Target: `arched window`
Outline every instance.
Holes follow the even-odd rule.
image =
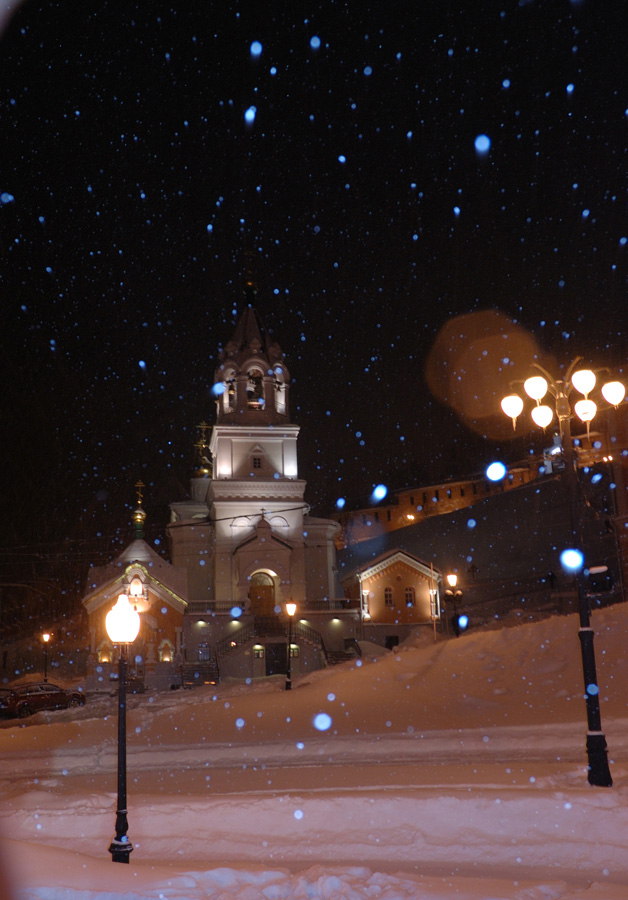
[[[393,597],[393,590],[391,586],[387,586],[384,591],[385,606],[392,607],[394,602]]]
[[[415,588],[410,586],[405,588],[405,601],[407,607],[413,607],[415,602]]]
[[[109,663],[113,662],[113,646],[107,639],[98,645],[97,652],[98,663]]]
[[[158,650],[159,662],[173,662],[175,654],[175,648],[173,643],[168,638],[161,641]]]
[[[247,404],[249,408],[256,409],[262,409],[264,405],[263,374],[257,370],[250,370],[248,374],[248,381],[246,386]]]
[[[285,374],[283,370],[279,365],[274,369],[275,379],[275,408],[278,413],[284,415],[286,414],[286,395]]]
[[[235,371],[230,369],[225,372],[225,376],[224,385],[225,389],[222,395],[223,406],[223,410],[225,413],[234,412],[236,408],[236,392]]]

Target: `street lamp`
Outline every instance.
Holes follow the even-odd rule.
[[[44,682],[47,683],[47,675],[48,653],[48,644],[52,636],[49,632],[45,632],[42,634],[43,648],[44,672]]]
[[[131,606],[128,596],[124,593],[119,595],[117,602],[106,616],[106,629],[111,642],[119,646],[118,736],[118,796],[116,816],[115,834],[108,849],[114,862],[128,863],[133,846],[127,835],[128,830],[126,784],[126,683],[127,661],[126,656],[129,644],[133,643],[139,633],[140,617],[136,610]]]
[[[291,652],[292,630],[292,619],[295,614],[297,606],[294,602],[291,601],[286,603],[286,611],[288,615],[288,632],[287,655],[287,674],[285,688],[287,690],[291,690],[292,686],[291,675]]]
[[[445,595],[447,599],[451,600],[453,609],[453,614],[451,618],[452,626],[456,637],[460,635],[461,627],[457,611],[457,602],[462,596],[462,591],[457,589],[458,577],[456,573],[450,573],[445,577],[449,586],[445,591]]]
[[[533,364],[540,374],[528,378],[523,384],[524,391],[536,404],[531,413],[533,421],[544,430],[552,421],[555,413],[558,419],[560,436],[564,458],[565,485],[569,507],[571,533],[575,549],[579,543],[578,484],[572,442],[571,423],[572,409],[570,398],[574,390],[583,397],[573,404],[573,410],[580,420],[586,423],[588,434],[590,421],[596,416],[597,404],[587,396],[593,391],[597,380],[594,371],[587,369],[575,369],[581,357],[572,362],[563,379],[555,379],[538,363]],[[579,628],[588,726],[586,742],[588,761],[588,782],[597,786],[613,786],[608,762],[606,738],[602,730],[594,649],[594,633],[590,623],[590,609],[583,578],[582,566],[575,570],[579,613]],[[620,405],[625,395],[625,387],[621,382],[614,381],[603,384],[601,391],[603,398],[612,406]],[[500,401],[503,412],[512,418],[514,430],[517,418],[523,410],[523,399],[517,394],[511,394]],[[552,399],[551,405],[542,402],[548,394]]]

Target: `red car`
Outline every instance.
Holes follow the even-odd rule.
[[[45,682],[26,684],[0,690],[0,716],[25,718],[41,710],[52,710],[85,705],[85,695],[76,691],[67,691],[53,684]]]

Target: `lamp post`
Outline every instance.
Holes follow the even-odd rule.
[[[126,693],[127,653],[128,647],[138,636],[140,625],[140,617],[136,610],[132,607],[126,594],[120,594],[116,604],[106,616],[106,629],[111,641],[119,646],[118,734],[118,771],[117,775],[118,789],[115,834],[108,849],[114,862],[128,863],[133,846],[127,835],[128,825],[127,814],[126,775]]]
[[[450,573],[445,577],[449,586],[445,592],[446,597],[452,602],[453,612],[451,619],[455,636],[458,637],[460,632],[460,628],[457,613],[457,602],[462,596],[462,591],[457,588],[458,576],[454,573]]]
[[[286,611],[288,615],[288,632],[287,655],[287,674],[285,686],[285,690],[291,690],[292,686],[291,675],[291,652],[292,630],[292,620],[296,610],[296,603],[291,601],[286,603]]]
[[[556,379],[539,364],[533,364],[540,374],[528,378],[523,384],[524,391],[536,404],[531,413],[533,421],[544,430],[552,421],[555,413],[558,419],[564,462],[565,486],[569,509],[571,535],[576,549],[580,543],[578,505],[578,484],[572,440],[571,423],[572,410],[570,398],[574,390],[583,396],[573,404],[573,411],[587,426],[597,413],[597,404],[588,397],[596,385],[596,374],[590,369],[576,369],[580,356],[572,362],[563,379]],[[612,777],[609,769],[606,738],[602,730],[594,649],[594,633],[590,623],[590,609],[583,578],[582,566],[578,566],[575,575],[578,600],[580,641],[588,728],[586,742],[588,761],[588,782],[596,786],[612,786]],[[625,397],[625,387],[620,381],[604,383],[601,390],[603,398],[612,406],[617,406]],[[513,420],[513,429],[516,428],[516,420],[523,409],[523,399],[517,394],[511,394],[501,401],[502,410]],[[548,393],[552,399],[552,406],[542,402]]]
[[[47,683],[47,677],[48,655],[48,644],[52,636],[49,632],[45,632],[42,634],[43,648],[44,674],[44,682]]]

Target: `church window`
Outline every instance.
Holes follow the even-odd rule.
[[[162,662],[171,662],[174,660],[175,650],[174,646],[170,640],[164,639],[160,644],[158,649],[159,661]]]
[[[405,601],[407,607],[413,607],[415,602],[415,591],[414,587],[410,586],[405,588]]]
[[[225,374],[225,378],[224,385],[225,389],[222,395],[223,410],[225,413],[234,412],[236,407],[236,391],[235,372],[232,370],[228,370]]]
[[[248,407],[254,409],[260,409],[264,406],[263,385],[263,377],[261,373],[256,371],[250,371],[248,375],[248,382],[246,387],[247,401]]]
[[[391,586],[387,586],[384,591],[385,605],[389,607],[393,607],[393,590]]]
[[[262,462],[261,457],[255,456],[257,457],[253,457],[253,468],[256,469],[261,469],[262,465]]]
[[[208,642],[204,642],[199,645],[198,650],[198,658],[199,662],[210,662],[210,648]]]
[[[276,380],[275,383],[275,407],[277,412],[283,415],[286,415],[286,386],[284,382],[284,371],[278,366],[274,371]]]

